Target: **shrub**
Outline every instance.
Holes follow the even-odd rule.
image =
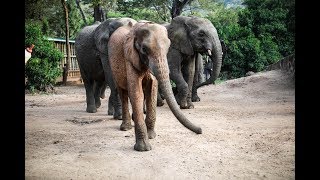
[[[56,80],[61,74],[61,69],[59,65],[60,60],[63,58],[63,54],[59,50],[55,49],[53,43],[47,40],[43,35],[42,30],[41,32],[42,27],[37,23],[31,22],[27,22],[25,28],[25,44],[34,44],[35,46],[32,53],[32,56],[26,65],[26,76],[28,80],[27,82],[26,89],[33,91],[35,90],[44,91],[48,91],[50,87],[52,89],[54,85]]]

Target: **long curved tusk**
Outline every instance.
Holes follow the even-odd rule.
[[[212,54],[210,49],[207,50],[209,56],[213,55]]]

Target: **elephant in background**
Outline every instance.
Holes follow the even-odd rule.
[[[217,78],[221,70],[222,58],[222,50],[221,45],[216,28],[213,25],[208,19],[192,16],[178,16],[173,18],[170,24],[164,25],[167,29],[169,38],[172,42],[167,55],[170,72],[170,78],[176,85],[178,91],[176,97],[178,103],[181,109],[195,108],[191,100],[198,101],[201,99],[194,93],[195,98],[192,98],[192,91],[195,75],[196,67],[195,69],[196,63],[198,64],[200,59],[201,59],[199,55],[208,55],[211,59],[213,63],[211,78],[201,84],[212,83]],[[161,100],[158,95],[158,105]],[[198,88],[198,85],[194,87]]]
[[[121,119],[122,114],[122,110],[120,100],[116,90],[114,92],[115,86],[112,77],[112,75],[108,59],[108,44],[109,38],[114,31],[121,26],[126,25],[130,22],[134,24],[136,21],[130,18],[110,18],[105,21],[101,23],[97,22],[92,25],[87,26],[82,29],[78,34],[75,40],[75,49],[80,71],[84,84],[86,92],[86,100],[87,106],[86,111],[90,113],[95,113],[101,104],[100,98],[104,98],[105,88],[106,90],[107,85],[111,88],[111,93],[109,98],[108,109],[108,115],[112,115],[116,119]]]
[[[108,43],[110,64],[115,83],[121,99],[122,107],[122,123],[120,127],[121,130],[128,130],[132,128],[131,121],[131,117],[129,113],[128,97],[132,107],[132,116],[135,126],[135,132],[136,142],[133,148],[138,151],[146,151],[151,150],[151,146],[148,140],[157,137],[154,129],[156,118],[156,107],[158,83],[171,110],[180,123],[192,131],[198,134],[202,134],[202,129],[192,124],[183,114],[175,100],[171,87],[169,76],[169,70],[167,60],[167,53],[170,45],[170,41],[167,35],[167,31],[165,27],[155,23],[142,21],[135,24],[134,26],[130,23],[117,29],[111,36]],[[143,107],[145,99],[146,105],[146,118],[144,119]]]

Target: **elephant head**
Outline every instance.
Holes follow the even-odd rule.
[[[170,40],[167,35],[167,31],[165,27],[151,22],[147,23],[137,23],[130,32],[131,33],[125,43],[125,52],[126,59],[128,59],[137,71],[142,72],[151,72],[156,78],[163,93],[169,107],[179,122],[192,131],[198,134],[202,134],[202,129],[192,124],[184,115],[180,109],[177,103],[173,94],[170,82],[169,75],[169,69],[167,60],[167,56],[168,50],[170,46]]]
[[[200,86],[211,83],[217,78],[219,74],[221,69],[222,59],[222,50],[221,45],[216,28],[213,25],[208,19],[190,16],[180,16],[173,18],[171,24],[166,26],[168,30],[168,34],[172,44],[172,47],[179,50],[182,54],[189,55],[194,55],[195,53],[199,53],[203,55],[208,55],[211,59],[213,63],[212,72],[210,79],[209,79]]]
[[[126,25],[130,22],[131,24],[135,24],[136,22],[136,20],[129,18],[108,18],[107,20],[103,22],[95,29],[94,34],[94,40],[97,50],[98,48],[99,53],[103,53],[107,54],[108,50],[108,44],[109,38],[115,30],[122,26]]]

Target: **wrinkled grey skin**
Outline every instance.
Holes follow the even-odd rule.
[[[191,97],[192,97],[192,89],[195,77],[196,65],[200,64],[201,58],[198,54],[203,55],[207,54],[213,62],[213,70],[210,78],[205,82],[200,84],[212,83],[218,76],[221,70],[222,58],[222,53],[221,44],[216,29],[208,19],[191,16],[178,16],[173,18],[170,24],[164,25],[168,31],[168,36],[171,41],[171,45],[167,55],[170,72],[170,79],[175,82],[177,89],[176,99],[181,109],[187,109],[194,108]],[[158,95],[158,106],[161,105],[161,100]],[[199,101],[200,97],[195,97],[195,101]]]
[[[78,34],[75,40],[75,49],[80,71],[84,84],[86,92],[86,98],[87,106],[86,111],[90,113],[95,113],[101,104],[100,98],[104,98],[104,92],[108,84],[111,90],[111,93],[109,98],[108,109],[108,115],[112,115],[116,119],[121,119],[122,111],[120,100],[113,81],[112,74],[108,59],[108,42],[109,38],[114,31],[121,26],[126,25],[130,22],[136,23],[135,19],[127,18],[110,18],[105,21],[101,23],[97,22],[92,25],[84,27]]]

